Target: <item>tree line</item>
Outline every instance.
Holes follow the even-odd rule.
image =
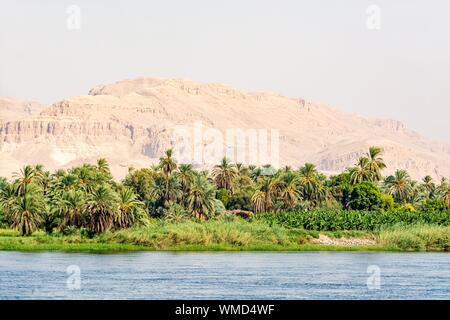
[[[188,219],[206,220],[232,212],[249,216],[269,212],[301,211],[319,209],[370,210],[389,210],[395,208],[411,211],[448,210],[450,206],[450,186],[448,178],[436,182],[429,176],[415,182],[405,170],[399,170],[385,178],[382,173],[386,166],[382,156],[383,150],[378,147],[371,147],[366,154],[360,157],[356,165],[339,174],[328,177],[318,171],[314,164],[308,163],[297,169],[288,166],[276,169],[269,165],[257,166],[232,163],[225,158],[210,170],[197,170],[190,164],[178,164],[171,150],[167,150],[157,165],[141,169],[130,168],[127,176],[119,183],[113,179],[106,159],[99,159],[95,165],[85,164],[66,170],[61,170],[51,173],[41,165],[28,165],[15,174],[11,181],[0,177],[0,223],[17,230],[23,235],[29,235],[40,228],[50,233],[56,228],[62,232],[78,227],[92,235],[115,229],[128,228],[137,224],[145,224],[149,217],[162,218],[172,221],[181,221]]]

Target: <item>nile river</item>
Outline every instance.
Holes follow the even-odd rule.
[[[113,254],[87,254],[50,252],[42,253],[0,252],[0,299],[450,299],[450,253],[326,252],[293,252],[287,253],[265,252],[198,252],[194,253],[140,252]]]

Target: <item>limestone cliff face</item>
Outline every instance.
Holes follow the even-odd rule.
[[[304,162],[313,162],[322,170],[328,172],[340,171],[354,164],[357,158],[371,146],[376,145],[385,148],[385,159],[388,165],[387,173],[397,168],[406,168],[416,179],[429,173],[435,177],[450,176],[450,144],[426,139],[396,120],[367,119],[354,115],[343,113],[324,105],[312,103],[299,98],[289,98],[269,93],[240,91],[220,84],[201,84],[184,80],[145,78],[138,78],[92,88],[86,96],[70,97],[44,108],[38,104],[10,99],[0,98],[0,175],[8,176],[24,163],[42,163],[51,169],[71,166],[84,161],[93,161],[98,157],[109,158],[114,173],[120,178],[126,173],[128,166],[146,166],[157,161],[160,155],[175,143],[173,139],[173,129],[180,125],[191,127],[199,123],[205,128],[213,128],[225,134],[228,129],[251,129],[278,130],[280,144],[279,165],[301,166]]]

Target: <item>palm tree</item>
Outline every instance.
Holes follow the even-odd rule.
[[[266,177],[261,183],[258,190],[254,194],[251,199],[255,213],[267,212],[273,209],[273,205],[279,194],[281,186],[281,180],[276,177]]]
[[[58,194],[62,193],[66,191],[75,190],[78,184],[78,176],[72,173],[64,173],[63,175],[59,176],[52,187],[54,193]]]
[[[80,190],[70,190],[64,192],[58,196],[53,200],[54,206],[53,211],[56,215],[61,216],[61,221],[59,227],[62,231],[65,227],[70,226],[81,227],[84,223],[83,211],[85,203],[85,194]]]
[[[303,197],[307,200],[311,200],[314,196],[315,193],[318,188],[319,184],[318,173],[314,164],[307,163],[299,169],[299,185],[302,191]]]
[[[436,185],[435,185],[431,176],[428,175],[424,177],[422,181],[422,185],[426,193],[426,198],[429,199],[433,197],[433,194],[436,189]]]
[[[383,153],[383,148],[373,146],[369,148],[369,152],[366,155],[367,159],[366,168],[371,174],[372,179],[376,181],[380,181],[382,177],[381,172],[382,170],[386,168],[386,164],[385,164],[383,159],[379,156]]]
[[[207,219],[211,217],[214,213],[215,207],[215,189],[203,176],[197,175],[193,182],[187,198],[187,205],[189,209],[193,215],[200,219]]]
[[[29,235],[39,228],[43,221],[43,217],[42,215],[45,210],[45,203],[42,191],[37,185],[30,183],[28,184],[22,184],[21,194],[15,196],[10,203],[9,208],[10,212],[9,213],[12,223],[12,228],[19,231],[21,235]]]
[[[42,180],[42,176],[41,171],[36,168],[35,166],[27,165],[20,170],[20,172],[15,172],[12,176],[16,179],[18,188],[18,192],[22,194],[28,185],[34,182],[38,184],[40,184]],[[40,169],[40,167],[37,168]]]
[[[87,215],[88,227],[89,230],[95,233],[101,233],[108,230],[112,227],[113,221],[118,209],[118,199],[116,194],[109,186],[105,185],[99,185],[93,192],[88,194],[87,204],[86,205],[85,211]]]
[[[172,176],[168,180],[163,176],[160,175],[155,177],[154,183],[151,187],[150,194],[151,198],[156,201],[156,203],[167,208],[170,202],[176,202],[181,199],[183,195],[182,193],[180,184],[176,177]]]
[[[331,195],[330,192],[323,183],[320,183],[317,188],[315,193],[311,200],[313,204],[317,206],[318,205],[326,201],[330,200]]]
[[[181,184],[181,188],[185,194],[189,188],[191,183],[192,183],[194,175],[194,172],[191,164],[180,164],[179,168],[178,169],[177,178]]]
[[[353,185],[364,182],[365,181],[374,181],[373,177],[374,173],[368,169],[370,159],[366,157],[360,157],[356,166],[352,168],[349,169],[350,177],[350,181]]]
[[[11,208],[18,194],[18,188],[17,184],[9,183],[7,183],[5,179],[2,184],[2,185],[0,189],[0,209],[1,211],[2,209],[5,214],[7,221],[11,222],[11,216],[10,218]]]
[[[119,190],[119,203],[117,215],[114,218],[114,225],[119,228],[128,228],[132,226],[135,222],[141,219],[144,215],[144,203],[138,200],[137,196],[131,188],[126,187]]]
[[[281,182],[281,187],[280,196],[282,200],[284,205],[284,209],[292,209],[297,203],[300,196],[300,193],[298,189],[298,177],[291,173],[287,173],[283,178]]]
[[[101,172],[105,174],[110,174],[109,164],[107,160],[105,158],[101,158],[97,160],[97,169]]]
[[[413,192],[413,188],[411,184],[411,180],[409,175],[406,170],[397,170],[394,175],[389,176],[385,180],[385,185],[387,189],[388,194],[392,195],[397,202],[404,203],[407,201]]]
[[[266,208],[266,202],[265,204],[266,197],[266,193],[260,190],[257,190],[253,195],[251,199],[253,206],[253,211],[256,213],[262,213],[267,211]]]
[[[408,202],[414,206],[417,206],[425,200],[428,199],[428,195],[424,194],[423,191],[423,186],[422,186],[416,181],[410,181],[411,191],[409,195],[406,200]]]
[[[233,192],[234,186],[234,182],[238,175],[238,171],[236,166],[232,165],[228,159],[224,157],[222,160],[221,164],[215,166],[212,171],[212,176],[218,188],[223,188]]]
[[[97,169],[91,165],[87,164],[83,164],[82,166],[75,168],[69,172],[77,176],[78,179],[77,184],[88,193],[91,193],[96,188],[97,184],[97,183],[94,178],[95,173]]]
[[[165,177],[166,184],[165,191],[165,198],[168,199],[169,187],[169,176],[170,176],[172,172],[176,170],[177,166],[175,159],[173,157],[173,153],[172,149],[170,149],[165,152],[165,157],[161,157],[160,160],[159,165]]]

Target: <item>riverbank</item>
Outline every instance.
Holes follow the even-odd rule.
[[[147,225],[130,229],[111,231],[90,238],[78,229],[69,234],[64,235],[57,232],[50,235],[40,231],[26,237],[19,236],[17,232],[10,230],[0,229],[0,250],[11,251],[55,251],[88,252],[160,251],[320,251],[324,250],[337,251],[449,251],[450,245],[450,227],[430,225],[397,226],[377,231],[323,231],[323,232],[285,227],[241,220],[231,221],[219,221],[170,223],[157,220]]]

